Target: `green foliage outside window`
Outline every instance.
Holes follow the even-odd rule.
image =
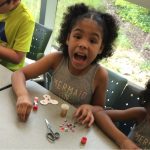
[[[150,10],[147,9],[143,7],[139,6],[135,4],[133,4],[124,0],[116,0],[115,3],[116,7],[117,5],[119,15],[125,20],[130,22],[136,26],[141,28],[144,32],[146,32],[150,33]]]
[[[36,22],[39,22],[40,12],[41,4],[41,0],[22,0],[22,4],[23,2],[31,12],[34,17]]]

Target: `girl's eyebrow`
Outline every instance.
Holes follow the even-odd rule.
[[[75,28],[71,31],[76,32],[77,31],[78,33],[78,31],[83,33],[84,31],[79,28]],[[100,38],[99,34],[98,34],[94,32],[93,31],[91,35],[96,36],[98,38]]]
[[[71,31],[77,32],[75,31],[84,32],[79,28],[75,28]]]

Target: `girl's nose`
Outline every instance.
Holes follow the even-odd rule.
[[[79,42],[78,48],[79,47],[83,49],[87,49],[88,47],[88,43],[87,42],[82,40],[83,41]]]

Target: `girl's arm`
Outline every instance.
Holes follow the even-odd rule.
[[[19,64],[21,61],[25,56],[25,52],[17,51],[13,50],[15,49],[4,47],[0,45],[0,58],[8,61],[15,64]]]
[[[24,75],[22,71],[17,71],[13,73],[12,78],[12,87],[17,97],[16,109],[17,111],[18,116],[21,121],[26,121],[29,115],[32,108],[32,103],[29,96],[28,92],[26,88],[26,84],[25,80],[26,80]]]
[[[107,110],[105,111],[107,115],[111,118],[112,121],[122,121],[133,120],[137,122],[138,123],[142,121],[145,117],[146,113],[146,111],[144,107],[133,107],[131,108],[126,109],[124,110]]]
[[[26,121],[31,111],[32,105],[29,95],[29,94],[26,88],[26,83],[25,81],[29,79],[37,77],[37,76],[42,74],[46,72],[50,69],[55,69],[55,68],[58,64],[60,61],[62,57],[62,53],[56,52],[58,53],[52,53],[44,57],[38,61],[25,67],[20,70],[13,73],[12,78],[12,85],[15,95],[16,93],[17,99],[17,103],[16,105],[17,109],[17,113],[21,121]]]
[[[124,120],[128,119],[139,118],[134,116],[136,116],[136,113],[142,115],[145,114],[145,110],[142,108],[134,108],[132,109],[122,111],[116,110],[109,110],[105,112],[106,111],[100,111],[94,112],[95,121],[98,126],[104,131],[106,135],[110,137],[111,139],[115,141],[118,146],[122,149],[138,149],[138,147],[125,135],[116,127],[110,118],[112,116],[113,118],[113,120]],[[116,117],[115,119],[115,115],[116,113]],[[134,115],[131,114],[135,113]],[[109,117],[108,115],[110,115],[111,116]],[[132,116],[129,116],[130,115]]]
[[[97,72],[95,76],[94,83],[93,82],[94,86],[93,84],[94,89],[94,93],[92,99],[92,105],[100,106],[104,108],[105,101],[106,97],[106,92],[108,81],[108,73],[106,69],[101,66],[100,66],[98,71]]]
[[[56,53],[51,53],[43,57],[39,60],[34,63],[31,64],[26,66],[19,71],[22,71],[24,75],[26,80],[30,79],[35,78],[40,75],[45,73],[46,72],[50,70],[54,70],[60,62],[63,56],[61,52],[54,52]]]

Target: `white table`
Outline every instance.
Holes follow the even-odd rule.
[[[11,79],[12,71],[11,71],[2,65],[0,63],[0,91],[4,88],[10,85],[11,85]]]
[[[27,149],[40,149],[45,150],[50,149],[54,150],[55,149],[76,150],[80,149],[99,150],[117,149],[118,147],[105,135],[94,125],[90,128],[86,128],[80,125],[77,125],[74,132],[69,131],[65,132],[60,131],[60,124],[64,123],[64,118],[60,117],[60,105],[66,102],[51,93],[43,87],[32,81],[28,81],[27,86],[30,92],[32,99],[36,96],[38,96],[39,100],[43,99],[43,94],[49,94],[53,98],[58,100],[59,104],[55,105],[49,104],[44,106],[39,103],[39,108],[36,112],[32,111],[29,118],[27,122],[24,123],[19,121],[16,112],[16,98],[12,90],[12,88],[8,88],[0,92],[0,121],[0,149],[20,149],[18,150]],[[53,128],[61,134],[59,139],[53,143],[50,143],[46,138],[47,128],[44,119],[47,118],[51,124]],[[75,109],[74,107],[70,105],[70,108],[66,118],[69,122],[73,122],[72,115]],[[87,142],[84,146],[80,144],[80,140],[82,136],[87,136]]]

